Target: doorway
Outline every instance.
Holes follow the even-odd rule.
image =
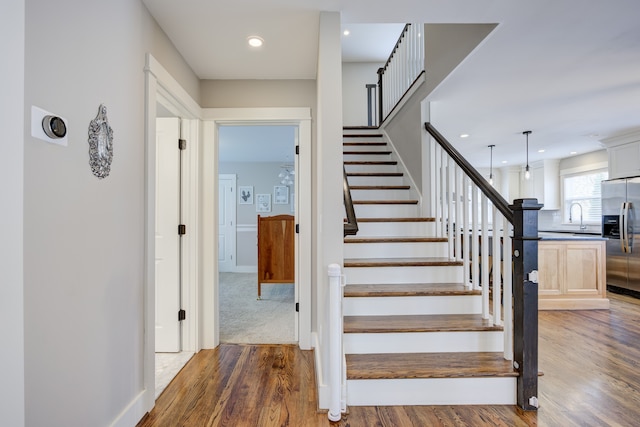
[[[182,192],[183,183],[182,170],[181,128],[181,119],[173,116],[161,108],[157,108],[158,114],[170,117],[156,117],[156,143],[155,147],[156,159],[155,182],[155,354],[155,398],[159,396],[169,383],[193,355],[195,351],[184,351],[183,344],[182,322],[187,312],[182,308],[183,278],[182,228],[177,225],[183,223]]]
[[[311,108],[285,108],[269,107],[267,108],[217,108],[203,109],[202,180],[202,194],[215,194],[202,200],[202,260],[217,260],[218,174],[223,172],[219,169],[219,130],[221,126],[271,125],[293,126],[297,128],[296,153],[293,159],[296,172],[297,185],[294,198],[295,208],[295,222],[299,227],[299,232],[295,234],[295,248],[296,254],[295,281],[298,285],[298,293],[295,301],[299,306],[297,331],[298,343],[301,349],[311,349],[312,338],[311,327],[311,315],[312,273],[311,269],[312,243],[312,209],[311,156],[312,152],[311,137]],[[202,264],[202,273],[203,291],[200,296],[202,303],[202,348],[215,348],[220,342],[220,321],[219,274],[216,265]],[[214,284],[212,290],[206,285],[210,283]],[[242,225],[238,222],[238,229]]]
[[[291,125],[267,124],[223,124],[218,127],[219,144],[218,173],[218,278],[220,326],[219,331],[220,343],[267,344],[297,343],[297,316],[295,310],[297,283],[262,284],[262,298],[257,299],[257,266],[258,262],[257,233],[257,217],[268,217],[283,215],[293,219],[295,215],[295,168],[294,161],[298,127]]]

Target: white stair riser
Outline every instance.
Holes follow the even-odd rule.
[[[417,198],[409,189],[391,189],[387,190],[379,189],[371,189],[365,190],[351,189],[352,200],[406,200],[412,198],[414,199]]]
[[[480,295],[440,295],[436,296],[408,296],[386,297],[345,297],[343,301],[343,312],[345,316],[380,315],[404,315],[459,314],[480,314],[482,311],[482,301]]]
[[[349,176],[348,179],[349,185],[353,186],[354,185],[406,185],[403,181],[403,176]]]
[[[357,217],[369,218],[382,217],[400,217],[405,218],[418,216],[419,210],[419,206],[416,204],[375,204],[363,205],[355,204],[354,206],[355,212]]]
[[[351,406],[382,406],[405,405],[516,405],[516,377],[496,378],[446,378],[412,379],[347,380],[347,404]]]
[[[386,142],[386,140],[381,136],[367,136],[367,134],[363,133],[357,133],[357,135],[364,135],[362,136],[355,136],[345,137],[343,138],[343,142],[349,143],[358,142]],[[344,134],[347,135],[349,134]]]
[[[345,273],[348,283],[368,284],[391,283],[461,283],[463,280],[463,270],[462,266],[415,266],[411,267],[345,267]]]
[[[384,151],[386,152],[391,151],[391,147],[388,144],[384,145],[374,145],[363,144],[359,145],[347,145],[343,146],[343,152],[366,151]],[[351,154],[342,154],[345,156],[349,156]],[[370,141],[373,142],[383,142],[381,141]],[[355,141],[348,141],[351,142],[357,142]]]
[[[436,234],[434,222],[358,222],[359,231],[357,237],[434,237]]]
[[[394,160],[390,154],[344,154],[343,157],[344,161],[390,161]]]
[[[371,354],[394,353],[428,353],[451,352],[502,352],[504,348],[504,339],[502,331],[466,331],[462,332],[424,332],[402,333],[344,333],[343,342],[345,354]]]
[[[419,242],[385,243],[347,243],[348,239],[345,240],[344,251],[344,258],[396,258],[419,257],[443,257],[447,256],[448,246],[447,242]]]
[[[361,165],[345,164],[344,166],[347,173],[356,172],[376,172],[381,173],[398,172],[398,166],[394,164],[388,165],[382,164],[378,164],[374,165],[368,164]]]

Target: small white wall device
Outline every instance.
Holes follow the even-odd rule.
[[[49,137],[53,139],[57,139],[62,138],[67,134],[66,126],[64,122],[60,117],[48,115],[43,118],[42,123],[43,130],[45,134]]]

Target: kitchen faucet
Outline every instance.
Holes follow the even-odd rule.
[[[569,222],[572,223],[572,209],[574,205],[575,205],[579,206],[580,210],[580,230],[586,230],[587,226],[583,224],[583,212],[582,207],[580,203],[575,202],[570,205],[569,218]]]

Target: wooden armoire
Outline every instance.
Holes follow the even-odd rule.
[[[295,257],[294,248],[295,244],[294,235],[294,216],[290,215],[281,215],[266,217],[261,217],[259,214],[257,219],[258,229],[258,299],[261,299],[261,284],[274,284],[295,283]]]

